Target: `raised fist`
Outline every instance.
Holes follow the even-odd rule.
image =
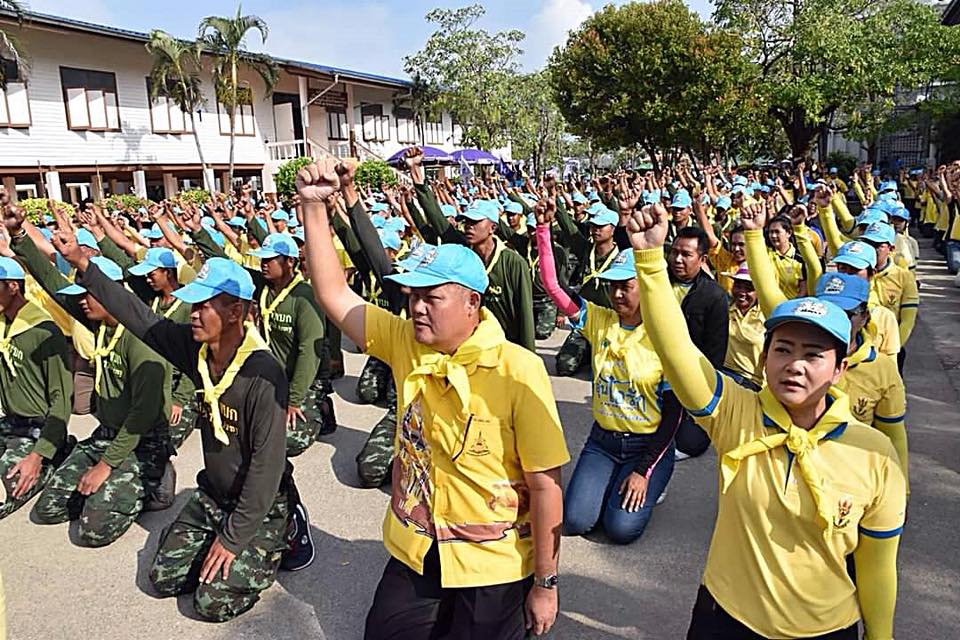
[[[323,158],[315,163],[305,166],[298,172],[296,182],[297,191],[303,204],[313,204],[322,203],[340,188],[340,180],[336,170],[338,162],[331,158]]]
[[[634,209],[627,221],[626,228],[632,247],[637,250],[642,250],[663,247],[667,235],[669,214],[664,206],[660,203],[646,205],[639,209]]]
[[[336,166],[335,170],[340,182],[340,188],[342,189],[353,185],[356,172],[358,167],[358,163],[356,159],[349,158],[341,161]]]
[[[740,221],[745,230],[760,230],[764,229],[766,222],[766,208],[765,204],[759,203],[754,203],[743,207],[740,213]]]
[[[422,165],[424,155],[423,150],[419,147],[412,147],[407,149],[403,156],[404,163],[408,169],[412,169],[413,167]]]

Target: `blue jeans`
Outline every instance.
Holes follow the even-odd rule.
[[[564,500],[564,534],[569,535],[582,535],[601,522],[609,538],[616,544],[629,544],[641,536],[650,519],[657,500],[668,484],[674,468],[674,446],[672,441],[667,450],[656,464],[648,482],[647,493],[641,508],[634,513],[621,509],[622,496],[618,493],[621,483],[634,469],[651,436],[647,435],[618,433],[602,429],[595,422],[566,489]]]
[[[960,241],[950,240],[946,242],[946,258],[949,274],[956,274],[960,268]]]

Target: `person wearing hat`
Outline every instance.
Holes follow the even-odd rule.
[[[807,277],[805,261],[801,257],[797,248],[797,243],[791,219],[785,215],[775,215],[768,223],[764,229],[765,240],[768,248],[767,252],[770,260],[774,266],[778,285],[787,299],[807,296]]]
[[[668,241],[671,245],[681,229],[691,226],[695,226],[695,222],[692,216],[693,199],[684,187],[675,191],[671,198],[670,205],[671,218],[670,225],[670,230],[668,236]]]
[[[286,211],[282,209],[279,209],[271,213],[270,218],[277,233],[286,233],[290,222],[290,214]]]
[[[843,374],[852,326],[845,312],[832,302],[806,296],[782,303],[767,317],[764,350],[765,385],[758,393],[729,382],[695,346],[683,329],[683,315],[672,294],[662,250],[668,227],[667,210],[649,206],[635,213],[628,224],[637,269],[641,311],[651,344],[658,353],[670,387],[708,433],[719,457],[720,485],[718,516],[687,638],[805,638],[858,639],[858,621],[863,620],[867,638],[892,638],[897,580],[896,555],[906,507],[905,481],[892,444],[885,435],[857,421],[850,409],[853,399],[836,386]],[[856,571],[855,580],[846,568],[851,554]]]
[[[452,243],[468,246],[480,256],[490,280],[490,287],[484,295],[484,304],[499,321],[509,341],[535,352],[535,326],[533,308],[533,292],[532,276],[529,266],[521,256],[507,247],[495,234],[500,222],[499,207],[491,201],[479,200],[462,212],[460,217],[465,226],[462,232],[451,225],[443,216],[432,193],[425,183],[425,176],[422,164],[423,151],[415,147],[407,150],[404,160],[409,171],[421,206],[429,223],[438,233],[444,245]]]
[[[10,515],[42,490],[75,441],[67,436],[67,425],[70,418],[72,381],[68,366],[68,348],[66,338],[44,309],[25,298],[26,273],[15,259],[0,256],[0,387],[0,480],[4,486],[3,500],[0,504],[0,520]]]
[[[849,190],[847,183],[839,176],[839,172],[837,167],[829,167],[828,175],[826,182],[832,186],[835,191],[842,194],[846,194]]]
[[[71,284],[40,252],[22,228],[22,211],[15,211],[5,219],[15,250],[33,276],[61,306],[96,335],[94,356],[94,415],[99,423],[91,436],[77,444],[47,482],[33,509],[34,518],[42,524],[54,524],[79,519],[78,539],[84,546],[105,546],[117,540],[133,523],[149,501],[156,507],[170,506],[175,490],[161,495],[161,479],[172,449],[169,437],[170,400],[169,396],[170,374],[157,354],[133,335],[80,284]],[[122,281],[122,271],[117,264],[101,256],[92,257],[80,247],[73,230],[61,228],[53,240],[56,248],[75,269],[75,256],[99,265],[111,280]]]
[[[248,272],[229,258],[209,258],[193,283],[176,290],[173,295],[191,306],[191,324],[179,324],[155,312],[112,279],[97,263],[86,259],[67,243],[61,251],[77,267],[82,285],[128,329],[180,371],[188,372],[201,393],[197,427],[201,434],[204,467],[198,475],[198,485],[172,523],[163,531],[148,574],[151,584],[163,597],[192,593],[194,609],[203,620],[227,621],[249,610],[272,583],[281,559],[290,506],[288,495],[293,466],[285,459],[288,386],[286,373],[252,323],[247,322],[256,289]]]
[[[897,205],[891,213],[891,223],[896,232],[896,240],[893,259],[895,263],[903,263],[909,269],[915,273],[920,254],[919,243],[909,234],[910,214],[910,209],[903,205]],[[957,235],[960,236],[960,230]]]
[[[765,331],[764,326],[765,316],[758,302],[758,297],[746,259],[731,276],[731,303],[729,307],[729,324],[727,350],[722,371],[739,384],[757,392],[763,384],[762,355]],[[743,232],[741,228],[740,237],[743,242]]]
[[[673,438],[681,419],[681,409],[674,396],[666,390],[658,358],[649,345],[636,299],[636,270],[632,262],[632,252],[624,251],[597,277],[607,284],[612,308],[601,307],[583,299],[559,284],[552,256],[541,260],[539,268],[547,290],[559,309],[593,346],[593,426],[566,489],[564,504],[564,534],[581,536],[601,524],[608,537],[617,544],[629,544],[641,536],[649,522],[654,508],[672,476],[674,463]],[[545,250],[550,244],[550,228],[554,220],[557,205],[548,198],[537,205],[536,242]]]
[[[391,500],[384,523],[384,542],[390,556],[367,617],[365,639],[389,638],[403,628],[411,638],[480,636],[510,640],[547,632],[558,615],[557,570],[562,512],[560,469],[569,459],[547,372],[540,357],[508,341],[499,323],[481,301],[490,281],[479,254],[458,244],[445,244],[428,253],[413,270],[388,277],[410,291],[408,321],[364,301],[348,288],[332,244],[325,201],[340,185],[333,160],[301,168],[296,183],[304,207],[310,271],[325,277],[313,281],[315,293],[322,307],[353,342],[390,365],[397,381],[399,416]]]

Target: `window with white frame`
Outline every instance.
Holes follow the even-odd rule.
[[[349,140],[349,128],[345,109],[327,107],[327,121],[328,139],[333,140]]]
[[[68,127],[73,130],[86,131],[121,131],[116,80],[115,73],[60,67],[60,74],[67,114]]]
[[[405,144],[414,144],[418,142],[416,120],[414,112],[411,108],[398,107],[394,109],[397,122],[398,142]]]
[[[248,87],[241,87],[237,95],[237,103],[234,120],[234,135],[239,136],[256,136],[254,113],[253,109],[252,92]],[[218,100],[217,105],[220,130],[221,135],[230,135],[230,111]]]
[[[370,104],[361,106],[361,116],[364,141],[377,142],[390,141],[390,117],[383,114],[383,105],[379,104]]]
[[[425,142],[428,144],[444,144],[444,135],[442,122],[439,118],[437,121],[426,120],[424,124],[424,132]]]
[[[189,113],[182,111],[173,99],[163,95],[158,95],[156,99],[151,102],[150,109],[151,126],[154,133],[165,134],[185,134],[193,132]],[[151,81],[149,76],[146,81],[148,100],[151,92]]]
[[[15,61],[0,57],[0,67],[2,67],[2,76],[5,80],[6,86],[0,86],[0,127],[29,127],[32,123],[26,84],[21,76],[19,67]]]

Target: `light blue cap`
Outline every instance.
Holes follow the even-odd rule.
[[[383,216],[377,215],[373,215],[371,218],[371,222],[374,228],[379,230],[380,229],[384,229],[386,225],[386,220]]]
[[[719,196],[715,204],[715,207],[721,209],[728,209],[732,208],[732,199],[728,196]]]
[[[899,193],[895,191],[887,191],[877,195],[878,202],[894,202],[900,199]]]
[[[911,217],[909,210],[904,206],[898,204],[891,212],[891,216],[898,218],[904,219],[909,221]]]
[[[454,205],[446,204],[441,204],[440,208],[443,215],[448,218],[453,217],[454,219],[458,215],[456,207]],[[461,202],[465,207],[466,201]]]
[[[851,323],[845,311],[834,303],[824,299],[808,297],[789,300],[778,305],[765,323],[768,334],[781,325],[793,322],[800,322],[814,326],[820,329],[842,344],[847,345],[850,339]]]
[[[436,249],[436,246],[426,243],[421,243],[413,249],[402,259],[395,263],[398,268],[404,271],[409,271],[415,269],[429,252]]]
[[[204,302],[220,294],[225,294],[245,300],[253,300],[254,286],[252,278],[245,268],[228,258],[213,257],[206,261],[194,281],[187,285],[174,291],[173,296],[189,304],[195,304]]]
[[[461,217],[474,221],[478,221],[487,219],[496,224],[499,224],[499,209],[496,204],[488,200],[477,200],[460,214]]]
[[[853,310],[869,300],[869,281],[856,275],[839,273],[825,273],[817,280],[816,294],[817,298],[831,301],[845,311]]]
[[[53,232],[45,227],[41,227],[39,230],[40,234],[48,241],[52,240],[53,236]]]
[[[604,207],[595,211],[591,211],[591,216],[587,222],[595,226],[618,225],[619,219],[618,214],[606,207]]]
[[[295,215],[291,216],[288,223],[288,226],[291,230],[300,226],[300,222],[299,221]]]
[[[866,230],[860,235],[860,239],[867,241],[894,245],[896,241],[896,232],[892,225],[885,222],[874,222],[868,226]]]
[[[599,274],[597,278],[609,281],[626,281],[637,277],[634,256],[632,251],[627,250],[620,252],[608,268]]]
[[[295,241],[299,241],[301,244],[305,244],[305,236],[304,229],[301,227],[294,230],[291,236]]]
[[[20,264],[15,260],[11,258],[3,256],[0,256],[0,280],[25,280],[26,275],[24,270]]]
[[[746,187],[748,185],[748,181],[746,177],[741,175],[736,175],[732,182],[734,186],[742,186]]]
[[[898,191],[898,185],[896,180],[890,180],[881,182],[878,192],[881,193],[888,191]]]
[[[401,240],[399,234],[393,230],[387,230],[385,229],[378,232],[381,243],[384,248],[391,249],[395,251],[399,251],[401,244]]]
[[[166,248],[156,247],[148,249],[143,261],[129,268],[129,273],[138,276],[145,276],[156,269],[177,269],[177,263],[173,252]]]
[[[537,225],[536,216],[532,212],[526,216],[526,226],[528,227],[535,228]]]
[[[844,264],[859,269],[874,268],[877,261],[877,257],[876,250],[867,243],[859,241],[850,241],[841,246],[836,255],[831,262],[834,264]]]
[[[140,234],[144,239],[148,240],[152,240],[161,239],[164,237],[162,232],[159,226],[160,225],[156,223],[149,228],[141,230]]]
[[[207,228],[215,228],[215,222],[213,218],[209,216],[203,216],[201,219],[201,226]]]
[[[735,184],[731,191],[731,196],[742,194],[745,196],[752,196],[753,192],[744,185],[740,184]]]
[[[54,217],[48,214],[44,214],[42,220],[43,218],[43,221],[44,225],[48,225],[54,223],[55,221]]]
[[[226,241],[225,235],[216,229],[208,228],[206,230],[211,239],[221,248],[225,247]]]
[[[514,201],[509,201],[505,206],[505,210],[508,214],[513,215],[518,215],[522,214],[524,210],[523,206],[519,203]]]
[[[469,201],[462,197],[461,197],[457,199],[457,204],[462,207],[465,207],[470,205]]]
[[[289,222],[290,216],[288,212],[282,209],[274,211],[271,215],[271,219],[275,221],[280,221]]]
[[[147,208],[143,207],[139,207],[137,210],[138,213],[142,215],[145,214],[149,213],[148,212]]]
[[[832,174],[837,174],[838,172],[838,168],[836,167],[830,167],[829,169],[829,173]]]
[[[415,267],[403,273],[388,275],[388,279],[400,285],[413,288],[432,287],[448,283],[455,283],[482,294],[486,291],[489,281],[484,265],[478,255],[467,247],[455,244],[445,244],[438,247],[429,249]]]
[[[248,255],[264,259],[272,259],[280,256],[298,258],[299,256],[299,250],[290,235],[282,233],[271,233],[265,239],[260,248],[249,252]]]
[[[887,214],[885,210],[876,204],[873,204],[865,209],[855,220],[856,226],[868,226],[876,222],[885,222],[887,219]]]
[[[599,194],[595,191],[590,191],[587,196],[589,202],[599,202],[601,199]]]
[[[401,217],[392,217],[387,219],[384,228],[386,230],[394,231],[399,233],[403,231],[407,228],[407,223],[405,219]]]
[[[89,230],[81,228],[76,233],[76,239],[79,246],[86,247],[93,249],[99,250],[98,244],[94,236]]]
[[[587,199],[582,193],[575,192],[572,197],[573,202],[579,204],[588,204],[589,201]]]
[[[241,216],[234,216],[227,221],[227,224],[232,227],[245,228],[246,226],[246,219]]]
[[[383,203],[378,202],[373,204],[370,208],[370,212],[375,213],[379,213],[384,212],[389,210],[389,207]]]
[[[871,173],[871,175],[875,177],[880,176],[880,170],[878,169],[873,169]]]
[[[655,189],[651,191],[643,191],[643,200],[645,204],[655,204],[659,202],[661,195],[660,189]]]
[[[123,272],[121,267],[113,261],[101,256],[97,256],[90,258],[90,263],[96,265],[105,276],[114,281],[118,282],[123,280]],[[76,284],[72,284],[57,291],[56,293],[62,295],[80,295],[86,293],[86,288]]]

